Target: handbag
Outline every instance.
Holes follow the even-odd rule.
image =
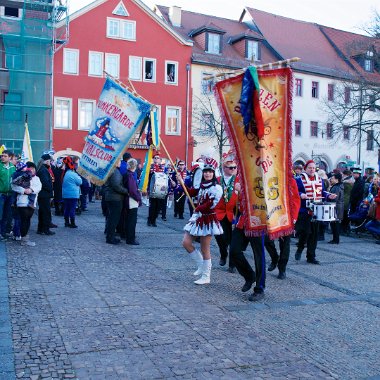
[[[367,216],[372,219],[375,220],[376,218],[376,210],[377,206],[376,201],[375,203],[374,201],[370,204]]]
[[[136,200],[131,197],[129,197],[129,209],[138,208],[139,204]]]

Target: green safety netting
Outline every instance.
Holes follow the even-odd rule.
[[[0,17],[0,51],[2,49],[0,71],[0,143],[17,153],[21,152],[24,133],[26,114],[33,151],[37,154],[51,147],[52,101],[53,58],[54,46],[54,33],[55,25],[53,20],[55,8],[51,1],[24,1],[21,18]]]

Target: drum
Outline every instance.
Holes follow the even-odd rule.
[[[336,220],[336,203],[320,202],[319,203],[315,203],[313,204],[313,208],[314,216],[315,220],[320,221],[327,222]]]
[[[155,198],[164,199],[168,193],[168,178],[167,174],[160,172],[155,172],[152,176],[150,182],[149,193],[149,197],[151,198]]]
[[[202,179],[203,174],[202,167],[203,169],[203,163],[200,163],[201,165],[197,167],[194,171],[193,176],[193,188],[198,189],[200,188],[200,186]]]

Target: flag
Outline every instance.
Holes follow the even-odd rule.
[[[0,153],[1,155],[3,151],[7,149],[6,148],[4,144],[0,146]]]
[[[151,167],[153,155],[153,149],[152,145],[151,145],[146,155],[144,165],[140,179],[139,186],[139,190],[146,193],[149,180],[150,169]]]
[[[24,134],[22,151],[21,156],[21,160],[24,162],[29,161],[33,162],[33,157],[31,145],[29,132],[27,123],[25,123],[25,127]]]
[[[131,138],[134,136],[141,126],[152,105],[140,97],[133,94],[120,84],[107,77],[102,92],[97,103],[90,130],[86,138],[84,148],[79,162],[78,173],[87,177],[95,184],[101,185],[106,182],[108,177],[119,162]]]
[[[158,119],[157,109],[155,106],[154,108],[150,113],[151,126],[152,138],[152,142],[154,146],[158,149],[160,144],[159,130]]]
[[[244,229],[247,236],[261,236],[264,232],[272,239],[291,234],[294,228],[290,209],[292,196],[298,196],[298,194],[292,194],[290,187],[292,176],[291,170],[292,164],[291,135],[292,73],[289,68],[270,70],[258,71],[258,79],[260,83],[260,96],[256,101],[259,106],[264,122],[264,133],[261,139],[251,130],[246,135],[244,117],[241,111],[241,95],[244,78],[244,74],[216,83],[216,94],[222,115],[225,121],[224,125],[237,159],[241,186],[242,200],[241,204],[245,218]],[[248,105],[253,103],[256,95],[254,90],[246,100]]]

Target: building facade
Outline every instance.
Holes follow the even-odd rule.
[[[170,28],[141,1],[97,0],[72,15],[70,22],[70,42],[55,56],[54,106],[53,139],[55,150],[70,148],[77,151],[82,151],[92,118],[96,103],[104,84],[105,72],[125,84],[133,87],[139,95],[159,108],[160,135],[172,158],[186,159],[192,156],[192,146],[189,142],[190,134],[191,99],[190,86],[191,77],[190,62],[192,42],[185,39]],[[145,141],[136,139],[130,142],[128,149],[135,158],[143,160],[147,148]]]

